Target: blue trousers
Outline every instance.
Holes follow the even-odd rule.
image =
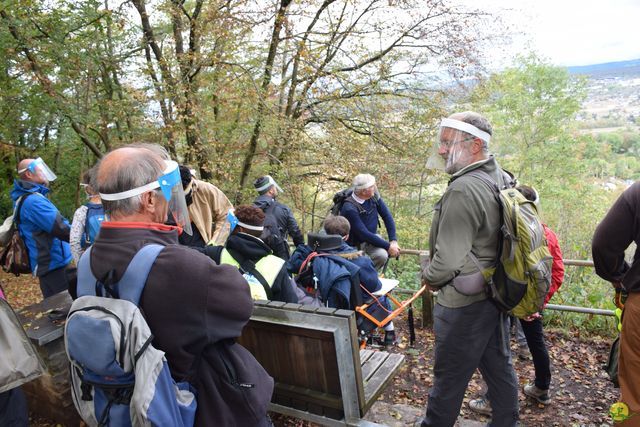
[[[18,387],[5,392],[0,393],[0,426],[5,427],[28,427],[28,412],[26,399],[20,387]]]
[[[499,427],[511,427],[516,425],[518,418],[518,383],[512,363],[508,340],[508,318],[500,312],[490,300],[483,300],[467,306],[458,308],[449,308],[436,304],[434,310],[435,355],[434,366],[434,384],[430,391],[426,413],[422,426],[446,427],[455,425],[468,384],[475,370],[479,369],[488,386],[488,397],[493,410],[493,418],[489,425]]]

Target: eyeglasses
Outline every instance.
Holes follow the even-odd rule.
[[[468,137],[458,141],[442,141],[442,139],[439,143],[439,147],[447,149],[451,148],[451,146],[455,144],[474,140],[476,138],[474,137]]]

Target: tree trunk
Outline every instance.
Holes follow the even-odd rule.
[[[286,10],[292,0],[281,0],[276,15],[267,58],[265,63],[265,67],[259,97],[255,122],[247,151],[244,160],[239,182],[239,186],[235,201],[236,205],[239,201],[240,191],[244,186],[247,180],[257,148],[257,144],[259,139],[266,106],[266,101],[268,93],[268,88],[271,82],[273,66],[280,39],[280,34],[284,21]]]

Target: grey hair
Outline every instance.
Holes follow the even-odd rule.
[[[92,189],[96,190],[97,182],[98,169],[98,165],[95,165],[89,169],[85,172],[86,176],[86,184],[88,184]]]
[[[104,159],[98,165],[99,170],[97,176],[97,189],[99,193],[110,194],[119,193],[143,186],[157,180],[162,173],[164,168],[162,160],[156,152],[148,149],[141,149],[135,154],[128,156],[127,158],[113,166],[109,173],[102,173]],[[112,215],[115,213],[122,215],[131,215],[140,211],[141,207],[142,194],[122,200],[112,201],[102,200],[103,207],[107,215]]]
[[[141,142],[139,143],[133,143],[125,146],[132,148],[142,148],[151,151],[161,157],[162,160],[172,160],[169,153],[166,148],[158,144]]]
[[[492,136],[492,127],[488,120],[483,116],[478,113],[471,111],[464,111],[466,112],[457,113],[451,116],[454,118],[463,122],[468,123],[485,132]],[[483,150],[488,152],[488,143],[485,141],[483,141]]]

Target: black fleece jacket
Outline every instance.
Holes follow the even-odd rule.
[[[240,264],[242,260],[236,258],[234,254],[239,255],[256,263],[263,258],[272,254],[271,249],[260,239],[245,233],[236,233],[229,236],[225,246],[209,246],[205,247],[204,253],[211,257],[216,263],[220,263],[220,255],[224,247],[226,247]],[[297,303],[298,299],[293,287],[291,279],[286,268],[286,263],[284,263],[281,268],[271,288],[272,296],[272,300],[286,302]]]
[[[613,205],[595,231],[592,242],[592,254],[596,273],[605,280],[612,282],[622,282],[624,288],[630,292],[640,292],[640,182],[636,182],[627,189],[623,193]],[[625,251],[632,242],[635,242],[637,246],[631,266],[625,260]]]

